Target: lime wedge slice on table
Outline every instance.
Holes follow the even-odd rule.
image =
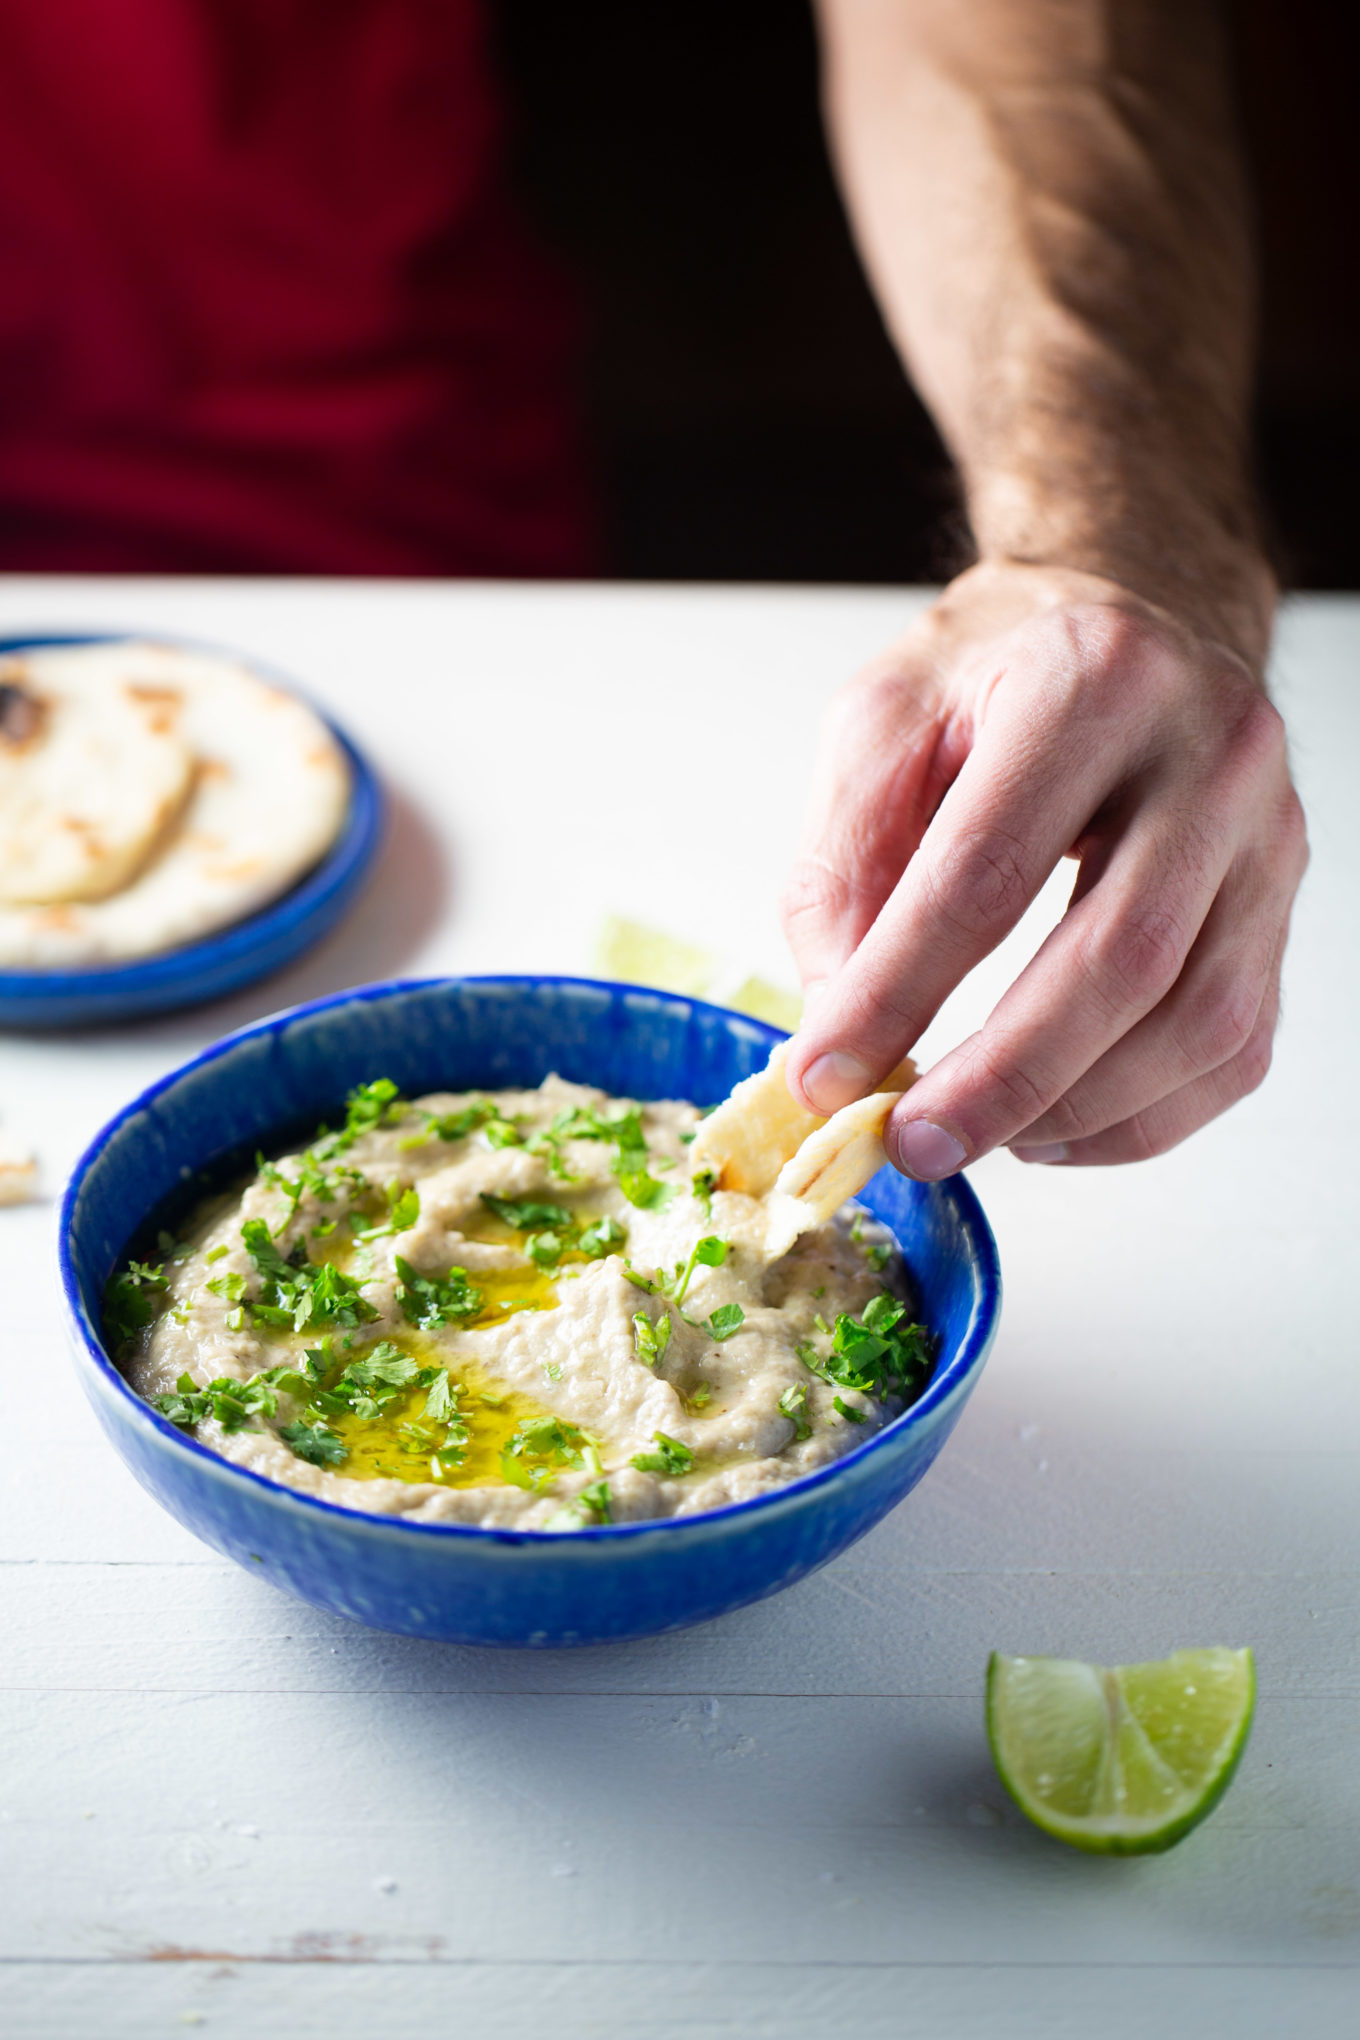
[[[1202,1821],[1222,1797],[1236,1769],[1249,1733],[1256,1690],[1251,1651],[1210,1648],[1179,1651],[1161,1661],[1110,1668],[1058,1658],[991,1656],[987,1681],[987,1731],[1000,1779],[1021,1810],[1048,1834],[1089,1852],[1129,1854],[1166,1850]]]

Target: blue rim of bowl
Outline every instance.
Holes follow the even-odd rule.
[[[84,1178],[121,1127],[185,1077],[232,1052],[241,1042],[338,1006],[379,1001],[450,984],[600,988],[657,998],[667,1003],[736,1018],[767,1036],[771,1044],[787,1037],[781,1030],[725,1007],[633,983],[568,975],[491,973],[451,977],[390,980],[329,995],[276,1013],[234,1031],[147,1087],[102,1127],[76,1162],[63,1195],[58,1218],[59,1273],[66,1311],[99,1375],[136,1411],[137,1418],[180,1450],[199,1459],[210,1473],[255,1484],[276,1502],[340,1517],[377,1532],[414,1533],[429,1537],[539,1546],[623,1540],[737,1519],[792,1503],[865,1461],[947,1399],[985,1356],[995,1336],[1003,1290],[995,1239],[974,1191],[961,1175],[946,1180],[978,1257],[981,1293],[962,1347],[947,1367],[934,1375],[920,1399],[865,1443],[827,1465],[769,1493],[716,1509],[681,1516],[558,1531],[422,1522],[355,1509],[303,1493],[222,1458],[159,1415],[131,1388],[107,1353],[85,1309],[70,1252],[71,1223]]]
[[[164,632],[92,631],[0,637],[0,657],[43,648],[146,640],[233,658],[305,704],[323,723],[345,756],[350,774],[350,797],[339,834],[318,863],[282,895],[249,915],[177,947],[124,963],[45,971],[0,969],[0,999],[35,1001],[89,996],[105,1003],[112,997],[130,997],[170,988],[186,975],[192,979],[209,958],[216,967],[243,959],[317,913],[356,886],[380,847],[385,804],[377,776],[347,734],[290,676],[236,648]]]

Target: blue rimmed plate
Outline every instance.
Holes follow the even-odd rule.
[[[381,840],[384,801],[375,774],[343,730],[309,700],[341,749],[351,770],[351,799],[339,834],[320,862],[286,893],[266,907],[199,940],[128,963],[69,970],[0,970],[0,1026],[19,1028],[96,1024],[144,1016],[220,997],[283,966],[323,937],[350,907],[367,876]],[[102,632],[0,638],[0,656],[58,646],[119,641],[139,634]],[[243,654],[231,653],[265,677],[301,696],[289,680]],[[156,641],[179,643],[196,650],[222,652],[224,648],[170,638],[158,631]]]
[[[125,1383],[100,1342],[101,1300],[108,1276],[146,1218],[200,1170],[326,1117],[354,1084],[387,1075],[405,1092],[535,1085],[550,1072],[636,1098],[684,1097],[706,1106],[765,1064],[778,1031],[731,1011],[640,987],[558,977],[498,977],[388,983],[336,995],[256,1023],[218,1043],[142,1094],[99,1134],[75,1169],[60,1212],[60,1278],[79,1374],[104,1430],[138,1481],[198,1537],[303,1600],[377,1628],[470,1643],[508,1645],[588,1644],[680,1629],[768,1595],[830,1560],[873,1526],[921,1479],[943,1446],[979,1376],[995,1334],[1001,1295],[995,1244],[974,1194],[961,1177],[925,1186],[882,1170],[861,1200],[898,1238],[939,1351],[930,1386],[913,1408],[840,1460],[767,1495],[700,1515],[563,1533],[418,1523],[353,1511],[290,1490],[219,1458],[159,1416]]]

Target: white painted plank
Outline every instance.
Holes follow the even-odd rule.
[[[56,1692],[0,1700],[0,1741],[11,1769],[2,1830],[9,1898],[0,1920],[0,1957],[140,1957],[175,1949],[260,1959],[356,1946],[397,1959],[686,1960],[711,1952],[774,1963],[800,1955],[813,1916],[819,1957],[830,1961],[1302,1962],[1360,1959],[1360,1897],[1354,1893],[1354,1835],[1360,1819],[1360,1738],[1353,1699],[1276,1699],[1262,1711],[1246,1768],[1215,1817],[1167,1857],[1119,1862],[1088,1859],[1043,1838],[1003,1801],[980,1733],[976,1700],[614,1698],[603,1695],[251,1695],[147,1695],[130,1704]]]
[[[1313,2040],[1351,2040],[1358,1978],[1353,1967],[1099,1967],[816,1964],[792,1958],[776,1964],[688,1963],[375,1963],[342,1957],[303,1963],[238,1964],[205,1962],[35,1965],[7,1979],[11,2040],[146,2040],[146,2034],[204,2029],[210,2040],[333,2040],[336,2033],[467,2033],[479,2040],[519,2040],[539,2032],[560,2040],[595,2040],[614,2033],[659,2040],[985,2040],[1031,2031],[1051,2040],[1146,2040],[1147,2034],[1232,2035],[1234,2040],[1277,2040],[1285,2032],[1306,2030]]]
[[[976,1573],[918,1571],[888,1529],[866,1540],[838,1563],[774,1600],[696,1629],[629,1645],[554,1652],[489,1651],[386,1636],[307,1608],[232,1566],[16,1567],[2,1583],[7,1619],[0,1688],[118,1696],[156,1693],[535,1694],[832,1696],[845,1693],[974,1699],[978,1708],[990,1649],[1114,1660],[1159,1656],[1188,1643],[1256,1644],[1261,1699],[1360,1695],[1360,1572],[1263,1576],[1252,1572]]]

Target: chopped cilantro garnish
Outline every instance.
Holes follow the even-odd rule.
[[[226,1244],[219,1244],[207,1252],[205,1256],[205,1263],[212,1264],[224,1257],[229,1250]]]
[[[607,1482],[601,1478],[584,1487],[576,1497],[553,1514],[543,1526],[548,1529],[563,1530],[593,1527],[598,1524],[609,1524],[612,1520],[612,1500]]]
[[[595,1224],[586,1228],[579,1236],[576,1247],[587,1259],[597,1259],[605,1257],[627,1242],[627,1230],[622,1224],[611,1216],[604,1216]]]
[[[505,1223],[519,1231],[557,1230],[564,1231],[570,1229],[572,1222],[571,1213],[560,1205],[528,1199],[514,1199],[501,1197],[490,1193],[481,1193],[481,1202]]]
[[[696,1265],[715,1267],[723,1265],[727,1257],[728,1243],[717,1236],[706,1236],[697,1241],[672,1291],[673,1297],[677,1305],[683,1302],[689,1283]]]
[[[348,1457],[348,1449],[338,1435],[323,1425],[311,1425],[301,1420],[280,1427],[279,1435],[295,1454],[310,1464],[323,1468],[339,1465]]]
[[[306,1256],[305,1245],[300,1241],[286,1259],[279,1253],[263,1220],[247,1220],[240,1231],[242,1239],[261,1279],[260,1298],[245,1305],[251,1316],[262,1322],[290,1326],[295,1331],[330,1323],[352,1328],[377,1318],[378,1312],[362,1297],[360,1283],[342,1274],[332,1263],[312,1263]]]
[[[892,1247],[886,1243],[871,1244],[866,1250],[865,1258],[875,1273],[881,1273],[892,1258]]]
[[[105,1323],[115,1346],[120,1345],[151,1324],[156,1314],[156,1306],[148,1292],[165,1292],[169,1285],[163,1268],[132,1259],[124,1270],[111,1280],[106,1291],[104,1307]]]
[[[460,1323],[476,1316],[482,1308],[484,1293],[469,1281],[466,1269],[452,1266],[443,1277],[421,1275],[402,1256],[394,1256],[394,1264],[397,1277],[396,1300],[407,1321],[429,1331],[444,1323]]]
[[[691,1194],[701,1205],[705,1218],[712,1218],[712,1196],[717,1180],[716,1173],[712,1170],[698,1170],[691,1176]]]
[[[239,1304],[244,1296],[246,1285],[246,1278],[241,1272],[232,1272],[209,1280],[205,1285],[208,1291],[231,1304]]]
[[[387,1222],[356,1232],[355,1238],[367,1241],[394,1235],[409,1229],[418,1222],[421,1208],[419,1194],[415,1187],[404,1188],[394,1180],[386,1186],[385,1194],[388,1206]]]
[[[649,1173],[649,1155],[639,1110],[629,1106],[607,1118],[589,1108],[576,1108],[565,1111],[554,1121],[552,1130],[557,1139],[587,1139],[613,1143],[616,1151],[612,1170],[626,1199],[638,1209],[660,1209],[673,1195],[673,1188],[660,1182]]]
[[[907,1322],[907,1306],[885,1290],[870,1301],[859,1320],[846,1313],[837,1314],[830,1353],[823,1356],[808,1342],[797,1349],[799,1357],[811,1372],[838,1386],[880,1398],[895,1394],[909,1403],[917,1399],[929,1380],[932,1364],[931,1340],[923,1325]]]
[[[741,1328],[746,1315],[740,1305],[731,1303],[720,1307],[711,1314],[707,1322],[708,1329],[714,1341],[723,1342],[735,1334]]]
[[[713,1401],[713,1392],[710,1384],[702,1380],[689,1395],[683,1398],[688,1411],[692,1413],[699,1412]]]
[[[841,1416],[858,1425],[867,1421],[866,1414],[854,1406],[846,1403],[838,1394],[833,1400],[833,1406]]]
[[[795,1425],[795,1442],[801,1442],[811,1435],[812,1428],[808,1414],[808,1390],[804,1384],[796,1384],[785,1390],[778,1402],[778,1410]]]
[[[447,1370],[439,1369],[429,1387],[422,1414],[432,1422],[450,1424],[458,1415],[458,1408],[461,1386],[453,1381]]]
[[[364,1134],[401,1119],[406,1108],[400,1097],[397,1085],[387,1078],[380,1078],[358,1086],[347,1096],[345,1125],[332,1133],[323,1127],[309,1152],[315,1160],[328,1159],[349,1149]]]
[[[634,1342],[635,1354],[646,1366],[654,1368],[662,1359],[670,1339],[672,1326],[669,1314],[665,1310],[655,1324],[642,1312],[633,1314]]]
[[[546,1231],[530,1235],[526,1242],[525,1250],[530,1260],[543,1270],[548,1271],[556,1267],[564,1250],[564,1239],[554,1232]]]
[[[694,1464],[694,1453],[690,1448],[659,1430],[652,1435],[656,1449],[633,1455],[630,1462],[635,1469],[645,1472],[653,1472],[671,1477],[677,1477],[688,1473]]]
[[[180,1428],[192,1428],[210,1416],[216,1418],[229,1433],[238,1430],[254,1415],[273,1416],[277,1410],[276,1383],[268,1371],[243,1381],[230,1377],[220,1377],[199,1388],[188,1373],[180,1375],[175,1391],[151,1398],[152,1406]]]
[[[584,1464],[584,1453],[588,1445],[586,1434],[572,1424],[554,1417],[524,1419],[501,1451],[501,1471],[507,1482],[525,1489],[535,1490],[550,1482],[559,1466],[579,1468]]]

